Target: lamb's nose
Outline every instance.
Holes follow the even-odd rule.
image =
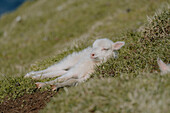
[[[91,56],[95,56],[95,54],[91,54]]]

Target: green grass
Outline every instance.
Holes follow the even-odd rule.
[[[49,112],[53,113],[58,112],[62,113],[69,112],[76,112],[85,113],[89,112],[110,113],[136,113],[134,112],[143,113],[168,113],[169,109],[168,107],[169,101],[168,96],[169,98],[169,91],[168,91],[170,88],[169,84],[170,80],[169,75],[159,77],[161,76],[158,74],[140,74],[136,77],[134,78],[132,74],[122,74],[121,76],[113,78],[109,77],[110,78],[96,79],[92,79],[87,82],[76,87],[69,88],[65,90],[65,92],[60,93],[55,97],[54,97],[44,110],[41,111],[44,113]]]
[[[32,70],[39,70],[44,69],[53,64],[74,51],[80,51],[93,43],[95,39],[100,38],[107,37],[114,41],[125,41],[126,43],[124,47],[119,51],[119,59],[109,59],[108,62],[96,67],[96,72],[92,74],[93,77],[88,81],[76,87],[69,88],[62,91],[48,103],[46,108],[41,112],[116,112],[144,112],[148,113],[152,112],[157,113],[169,111],[168,107],[169,103],[168,97],[169,99],[170,80],[168,75],[162,76],[158,75],[159,70],[156,61],[157,57],[160,57],[164,62],[169,62],[169,57],[170,55],[168,51],[170,46],[169,35],[169,19],[170,12],[168,8],[166,8],[168,1],[164,0],[157,0],[157,2],[150,0],[143,0],[139,1],[131,0],[116,0],[112,1],[108,0],[85,0],[72,0],[72,3],[68,0],[51,0],[50,2],[47,0],[35,1],[27,2],[14,12],[3,16],[0,20],[0,73],[0,96],[1,102],[7,96],[14,98],[20,97],[25,93],[33,93],[37,91],[34,85],[35,81],[31,79],[27,79],[23,78],[23,75]],[[152,16],[160,8],[163,12],[157,16],[151,18],[152,22],[147,22],[147,15]],[[22,19],[20,23],[15,22],[15,18],[20,15]],[[131,12],[126,12],[128,8]],[[48,90],[46,88],[41,90]]]

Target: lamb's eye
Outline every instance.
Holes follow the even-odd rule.
[[[108,48],[104,48],[101,50],[107,51],[110,49]]]

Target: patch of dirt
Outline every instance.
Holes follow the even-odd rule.
[[[10,99],[12,100],[6,100],[1,104],[0,105],[0,112],[3,113],[38,113],[39,110],[45,107],[47,102],[49,102],[51,97],[52,97],[56,94],[57,94],[56,92],[46,91],[42,92],[38,92],[31,94],[25,94],[25,95],[14,100]]]

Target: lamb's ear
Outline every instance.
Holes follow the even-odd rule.
[[[119,41],[113,44],[113,50],[119,50],[123,45],[124,47],[125,42],[121,41]]]
[[[168,66],[159,58],[157,58],[157,62],[160,69],[162,73],[166,72],[168,70]]]

